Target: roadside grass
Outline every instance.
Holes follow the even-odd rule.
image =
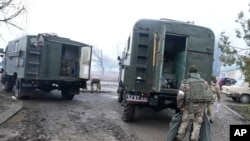
[[[250,120],[250,104],[241,104],[239,105],[226,105],[229,107],[233,110],[237,112],[247,119],[248,120]]]

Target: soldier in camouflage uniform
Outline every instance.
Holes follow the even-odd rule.
[[[188,70],[189,78],[182,81],[179,92],[177,98],[177,106],[183,114],[182,115],[181,123],[180,123],[176,138],[177,141],[181,141],[185,138],[186,130],[190,122],[193,126],[193,127],[191,135],[191,141],[198,141],[200,132],[201,124],[203,121],[203,119],[207,105],[207,102],[195,102],[197,103],[191,102],[187,102],[187,93],[189,93],[193,90],[190,89],[195,89],[190,87],[191,85],[187,82],[192,81],[201,81],[201,79],[203,83],[201,84],[204,92],[205,90],[210,97],[211,97],[210,87],[206,81],[201,78],[200,77],[195,66],[191,66]]]
[[[95,92],[94,91],[94,89],[93,85],[96,84],[96,94],[97,92],[98,94],[101,89],[101,82],[99,77],[93,77],[91,80],[91,93]]]
[[[217,99],[220,104],[220,98],[221,100],[220,94],[221,94],[219,85],[215,83],[217,82],[217,81],[215,76],[213,75],[212,74],[211,81],[211,88],[213,100],[209,103],[208,104],[208,110],[207,108],[208,112],[207,110],[208,113],[207,113],[210,117],[210,121],[212,124],[214,119],[213,105],[217,97]]]

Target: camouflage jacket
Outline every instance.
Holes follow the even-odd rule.
[[[177,97],[177,106],[179,109],[187,106],[187,103],[185,103],[185,95],[188,90],[189,92],[190,87],[188,83],[185,83],[185,81],[193,80],[196,79],[196,80],[201,79],[199,74],[195,73],[191,73],[189,78],[185,80],[183,80],[180,86],[179,91]],[[210,93],[211,93],[211,90],[209,85],[204,79],[205,82],[204,86],[206,90]]]
[[[211,82],[211,88],[212,94],[220,94],[221,93],[220,90],[219,85],[213,82]]]

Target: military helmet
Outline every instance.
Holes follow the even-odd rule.
[[[189,65],[188,72],[191,73],[197,73],[198,71],[196,66],[195,65],[191,65],[190,67]]]
[[[216,77],[214,74],[211,76],[211,81],[215,83],[217,82]]]

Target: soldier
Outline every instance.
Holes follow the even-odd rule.
[[[177,106],[180,110],[182,112],[182,116],[178,131],[176,136],[176,140],[178,141],[182,141],[184,139],[186,132],[186,130],[190,122],[192,124],[191,141],[198,141],[200,132],[201,124],[203,121],[204,116],[208,101],[211,101],[212,97],[211,96],[210,88],[207,82],[201,78],[200,79],[200,75],[197,72],[197,67],[193,65],[188,68],[188,79],[183,80],[177,97]]]
[[[208,109],[207,113],[210,117],[210,123],[213,123],[214,119],[212,118],[214,118],[213,109],[213,105],[217,97],[218,104],[219,102],[220,104],[220,99],[221,99],[220,95],[221,91],[220,93],[220,88],[218,84],[216,84],[217,81],[215,75],[212,75],[211,80],[211,84],[212,98],[213,98],[211,102],[209,104],[208,102],[208,107],[207,111]]]
[[[100,93],[99,92],[101,89],[101,85],[100,78],[98,77],[93,77],[91,80],[91,93],[95,92],[94,91],[93,85],[96,84],[96,93]]]

